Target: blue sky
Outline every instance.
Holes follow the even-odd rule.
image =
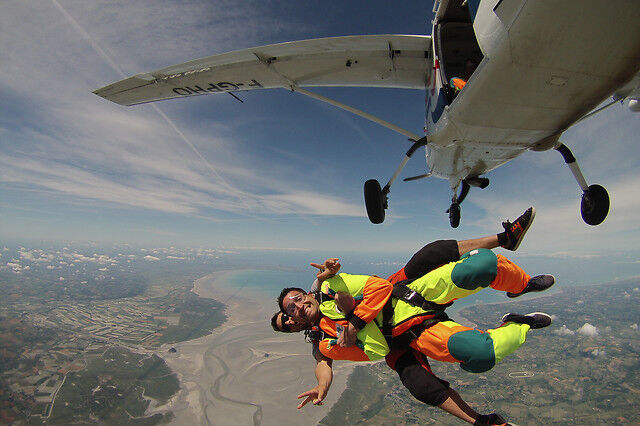
[[[640,120],[624,106],[617,105],[567,131],[563,139],[577,157],[588,181],[608,188],[613,204],[605,224],[594,228],[584,224],[579,216],[580,190],[558,152],[527,153],[488,175],[492,182],[486,190],[473,190],[462,207],[462,225],[451,231],[445,211],[451,199],[447,182],[436,178],[394,185],[386,222],[381,226],[370,225],[363,207],[362,184],[371,177],[386,183],[409,145],[405,138],[377,125],[314,100],[282,90],[240,93],[243,104],[224,94],[126,108],[94,96],[91,91],[129,75],[227,51],[299,39],[373,33],[430,34],[431,2],[353,1],[349,2],[219,1],[143,1],[22,0],[0,5],[1,53],[0,84],[0,240],[20,243],[59,240],[115,242],[162,246],[197,246],[300,250],[304,249],[402,252],[413,250],[418,244],[438,238],[465,238],[497,232],[503,219],[517,217],[529,204],[538,207],[538,218],[518,256],[561,259],[600,268],[611,267],[612,255],[625,264],[612,270],[610,276],[640,274],[638,202]],[[407,90],[317,89],[319,93],[353,105],[419,134],[423,126],[424,92]],[[426,173],[423,157],[416,154],[401,177]]]

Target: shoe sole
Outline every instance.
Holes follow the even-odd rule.
[[[550,321],[550,326],[552,323],[552,319],[550,315],[546,313],[542,312],[534,312],[530,313],[522,315],[523,316],[529,316],[533,317],[535,315],[542,315],[548,317]],[[515,314],[510,312],[511,313],[506,313],[501,319],[504,324],[505,322],[505,318],[509,316],[510,315]]]
[[[541,292],[546,291],[550,288],[554,286],[556,281],[555,276],[554,276],[550,274],[545,274],[553,278],[553,280],[552,284],[545,288],[540,290],[532,290],[524,291],[520,293],[514,293],[508,292],[506,293],[507,297],[512,298],[516,298],[524,294],[530,293],[533,292]]]
[[[502,323],[503,323],[507,322],[505,320],[505,318],[508,316],[512,314],[514,314],[510,312],[505,314],[504,314],[501,319]]]
[[[524,228],[522,233],[516,244],[512,250],[512,251],[516,251],[518,249],[524,238],[524,236],[532,224],[536,214],[536,210],[535,207],[532,207],[532,211],[530,219],[528,222],[527,226]]]
[[[551,315],[548,314],[543,312],[534,312],[524,315],[527,316],[542,315],[548,317],[549,321],[549,324],[546,326],[545,327],[550,326],[552,324],[552,320]],[[540,328],[544,328],[544,327],[540,327]],[[533,326],[532,327],[533,329]]]
[[[554,275],[548,274],[547,275],[551,277],[552,277],[553,281],[551,285],[550,285],[545,289],[540,291],[545,291],[554,286],[556,282],[556,279]]]

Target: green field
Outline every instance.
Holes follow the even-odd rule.
[[[160,358],[155,355],[138,354],[121,347],[107,349],[102,355],[90,358],[86,369],[75,373],[69,373],[56,399],[48,424],[92,423],[115,424],[133,424],[150,425],[169,420],[170,416],[159,414],[144,418],[144,413],[150,403],[149,397],[161,404],[166,402],[179,388],[178,379]],[[38,424],[37,418],[32,418],[32,424]]]

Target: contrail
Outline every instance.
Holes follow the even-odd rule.
[[[252,198],[250,195],[234,187],[230,184],[217,172],[213,166],[197,149],[193,143],[189,140],[157,105],[152,105],[153,108],[176,133],[182,140],[207,166],[222,185],[233,194],[241,198]],[[51,0],[54,5],[66,18],[71,24],[89,43],[101,58],[123,79],[127,77],[122,70],[109,56],[77,22],[59,3],[57,0]]]
[[[57,9],[63,14],[72,25],[91,45],[98,54],[123,78],[127,77],[126,76],[116,63],[112,61],[106,53],[91,37],[75,20],[58,2],[57,0],[52,0],[52,2]]]

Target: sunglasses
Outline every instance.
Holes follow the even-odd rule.
[[[287,321],[292,318],[290,316],[283,312],[281,312],[281,330],[284,332],[291,332],[291,329],[290,324],[287,324]]]

